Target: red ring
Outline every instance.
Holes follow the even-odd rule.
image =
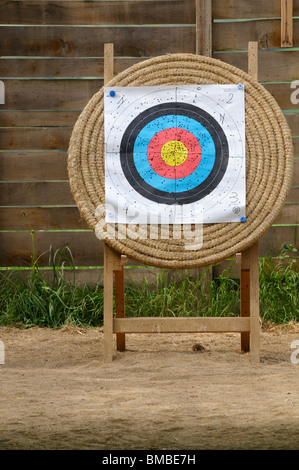
[[[161,176],[170,179],[176,179],[185,177],[192,173],[198,166],[200,162],[202,153],[200,144],[196,137],[193,134],[186,130],[181,128],[168,128],[156,133],[149,143],[147,153],[147,158],[152,169]],[[183,164],[176,166],[169,165],[161,158],[161,151],[164,144],[171,140],[176,140],[182,142],[186,147],[188,151],[188,155],[187,158]]]

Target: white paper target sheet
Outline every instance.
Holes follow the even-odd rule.
[[[244,87],[241,83],[237,85],[224,85],[129,87],[104,87],[105,151],[105,179],[106,221],[112,223],[169,223],[174,224],[242,222],[246,221],[245,140],[245,110]]]

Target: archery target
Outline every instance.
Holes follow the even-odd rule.
[[[201,85],[203,86],[159,87],[125,87],[105,88],[105,170],[106,220],[110,222],[127,223],[150,223],[150,216],[163,215],[163,223],[196,223],[239,222],[245,215],[245,130],[244,89],[242,85]]]

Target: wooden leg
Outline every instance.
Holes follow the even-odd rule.
[[[240,286],[240,293],[241,297],[240,302],[240,313],[241,317],[250,317],[250,270],[245,268],[241,267]],[[241,335],[241,350],[244,352],[249,352],[250,348],[250,332],[242,332]]]
[[[124,276],[124,268],[123,265],[119,271],[115,271],[115,300],[116,318],[125,318],[125,300],[124,296],[125,294],[124,287],[125,289]],[[125,351],[125,333],[116,333],[116,346],[118,351]]]
[[[250,350],[251,358],[252,362],[256,363],[260,363],[260,327],[259,304],[259,266],[258,245],[258,241],[250,248]]]
[[[111,362],[113,359],[113,351],[114,347],[113,340],[113,257],[114,259],[113,253],[109,247],[104,242],[104,362]],[[104,82],[105,84],[113,78],[114,72],[114,45],[111,43],[104,45]]]
[[[104,243],[104,362],[111,362],[113,359],[113,259],[111,251],[109,247]]]
[[[252,361],[256,363],[260,362],[260,335],[259,312],[259,269],[258,246],[258,242],[257,242],[242,253],[241,258],[241,316],[250,316],[250,332],[245,332],[241,333],[241,347],[242,351],[246,352],[250,351]]]

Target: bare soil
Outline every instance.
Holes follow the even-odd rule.
[[[299,450],[299,364],[291,363],[291,343],[299,338],[299,324],[263,328],[261,334],[261,364],[255,365],[250,362],[250,354],[240,353],[240,334],[178,334],[126,335],[127,352],[117,353],[112,364],[103,364],[103,334],[101,329],[85,329],[66,327],[59,330],[36,328],[27,329],[11,328],[0,328],[0,339],[5,345],[5,363],[0,365],[0,450],[73,450],[128,450],[275,449]]]

